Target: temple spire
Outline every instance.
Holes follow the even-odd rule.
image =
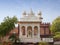
[[[31,8],[30,11],[28,14],[29,15],[34,15],[33,11],[32,10]]]

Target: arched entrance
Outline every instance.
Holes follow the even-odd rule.
[[[23,26],[21,27],[22,31],[22,35],[25,35],[25,26]]]
[[[32,28],[33,27],[29,26],[27,28],[27,37],[32,37]]]
[[[38,34],[38,27],[36,25],[34,28],[34,36],[37,36]]]

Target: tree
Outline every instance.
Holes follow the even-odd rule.
[[[15,23],[17,23],[17,17],[15,17],[15,16],[11,18],[8,16],[7,17],[6,16],[0,26],[0,36],[4,36],[10,32],[14,27],[15,29]]]
[[[16,33],[13,33],[9,38],[10,41],[14,43],[19,43],[20,41],[20,40],[16,35]]]
[[[16,42],[17,39],[16,34],[12,34],[9,38],[12,42]]]
[[[53,21],[51,26],[51,30],[54,35],[54,38],[60,38],[60,16],[58,17]]]

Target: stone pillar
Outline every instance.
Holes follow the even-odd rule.
[[[19,26],[20,30],[19,37],[20,39],[22,35],[21,29],[21,25],[19,25],[20,27]]]
[[[40,27],[38,25],[38,38],[40,38]]]
[[[27,39],[27,26],[25,26],[25,29],[26,37]]]
[[[32,36],[34,39],[34,26],[32,26]]]

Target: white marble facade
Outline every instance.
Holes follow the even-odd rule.
[[[31,42],[36,43],[37,42],[41,42],[40,33],[40,23],[42,20],[41,13],[40,10],[36,17],[35,12],[34,14],[32,10],[31,9],[29,13],[26,13],[26,11],[23,12],[23,16],[24,17],[20,18],[20,22],[24,22],[23,23],[19,23],[20,32],[19,33],[19,37],[21,42]],[[22,31],[23,29],[25,32],[25,33]],[[22,29],[22,27],[23,27],[23,28]]]

